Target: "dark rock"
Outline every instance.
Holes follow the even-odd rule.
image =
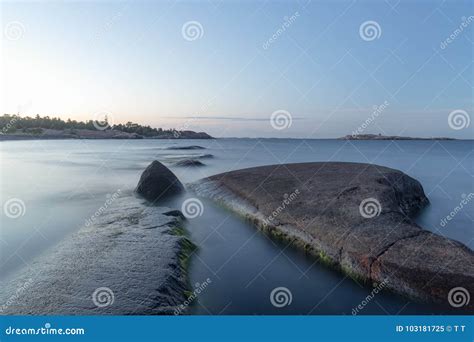
[[[194,159],[184,159],[186,160],[181,160],[175,163],[176,166],[182,166],[186,167],[195,166],[202,166],[206,165],[204,164],[198,160]]]
[[[208,134],[204,132],[197,132],[186,130],[182,130],[184,131],[176,131],[174,135],[174,138],[188,139],[213,139],[213,137]]]
[[[135,190],[138,194],[151,201],[155,201],[170,195],[179,194],[184,188],[182,184],[178,179],[168,168],[158,161],[153,161],[145,170],[142,174]]]
[[[214,155],[212,154],[205,154],[201,155],[198,155],[197,158],[202,159],[207,159],[214,158]]]
[[[443,137],[431,137],[427,138],[417,137],[393,136],[387,136],[379,134],[378,135],[374,134],[354,134],[350,135],[347,135],[337,139],[342,140],[457,140],[453,138]]]
[[[267,166],[234,171],[213,176],[192,186],[201,194],[220,202],[248,218],[264,231],[290,240],[307,251],[334,265],[353,277],[372,283],[385,282],[386,288],[414,299],[448,304],[448,294],[451,289],[461,286],[474,295],[474,252],[459,242],[425,231],[410,219],[429,203],[419,182],[397,170],[370,164],[328,162],[324,163],[307,163]]]
[[[172,146],[165,148],[168,150],[199,150],[204,149],[206,148],[201,146],[195,145],[191,145],[189,146]]]
[[[28,130],[23,132],[8,134],[0,134],[0,140],[32,140],[67,139],[143,139],[143,136],[135,133],[129,133],[116,130],[100,130],[78,129],[63,129],[65,130],[35,128],[33,132],[38,132],[31,134],[32,130]]]
[[[188,284],[187,271],[181,260],[189,257],[189,252],[185,247],[192,243],[185,236],[175,233],[181,230],[180,219],[166,215],[170,208],[145,206],[133,196],[116,199],[100,216],[96,217],[78,231],[38,257],[30,264],[7,280],[3,281],[0,290],[0,315],[149,315],[166,314],[171,315],[182,306],[188,298],[186,293],[191,290]]]
[[[185,217],[181,211],[179,210],[169,210],[171,211],[164,212],[163,215],[168,216],[177,217],[183,219],[185,219]]]

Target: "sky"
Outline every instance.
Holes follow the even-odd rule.
[[[473,81],[474,6],[472,1],[384,0],[358,1],[170,1],[0,2],[2,35],[1,46],[0,113],[18,113],[23,116],[37,114],[84,120],[94,119],[106,113],[113,123],[136,122],[157,127],[205,131],[216,137],[259,137],[332,138],[356,132],[427,137],[438,136],[473,138],[474,123],[469,123],[474,111]]]

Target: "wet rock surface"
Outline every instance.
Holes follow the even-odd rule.
[[[44,253],[25,269],[7,279],[2,279],[0,294],[0,314],[70,315],[100,315],[105,314],[124,315],[173,314],[174,310],[186,300],[185,293],[187,289],[186,273],[181,262],[186,257],[185,246],[191,244],[181,233],[179,226],[181,219],[178,212],[169,208],[144,206],[143,201],[133,197],[124,197],[118,199],[105,211],[90,224],[86,225],[51,250]]]
[[[193,158],[205,159],[209,159],[214,158],[214,155],[212,154],[201,154],[203,155],[199,155]]]
[[[165,149],[170,150],[201,150],[206,148],[198,145],[191,145],[189,146],[170,146]]]
[[[205,164],[200,161],[196,159],[183,159],[185,160],[181,160],[175,163],[176,166],[189,167],[196,167],[205,166]]]
[[[266,166],[228,172],[210,177],[192,185],[199,194],[221,203],[249,219],[263,230],[290,241],[326,262],[335,266],[351,276],[370,283],[385,283],[386,288],[416,300],[442,303],[448,305],[448,296],[451,289],[461,286],[474,295],[474,252],[459,242],[425,231],[412,221],[412,217],[429,203],[419,182],[397,170],[370,164],[329,162],[325,163],[307,163]]]
[[[182,183],[178,179],[168,168],[158,161],[154,160],[144,171],[141,176],[135,191],[148,200],[152,201],[156,201],[172,195],[178,194],[184,190]]]

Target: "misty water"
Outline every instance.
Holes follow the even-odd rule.
[[[0,272],[2,280],[11,278],[34,259],[77,230],[115,193],[131,193],[145,167],[154,159],[160,160],[172,170],[183,183],[189,183],[213,174],[254,166],[285,163],[319,161],[345,161],[373,163],[398,169],[420,181],[431,203],[417,218],[417,223],[426,229],[462,242],[472,249],[474,245],[473,232],[474,204],[470,202],[445,224],[441,223],[474,189],[472,174],[474,160],[472,141],[354,141],[328,140],[253,139],[218,139],[214,140],[169,141],[165,140],[118,140],[8,141],[0,142],[1,164],[0,191],[3,204],[11,198],[20,199],[25,205],[23,215],[15,219],[1,215],[0,246]],[[189,271],[191,287],[210,278],[211,282],[194,303],[191,312],[197,314],[348,314],[369,295],[372,289],[320,264],[282,241],[275,241],[225,209],[203,199],[204,209],[202,216],[187,220],[186,225],[191,238],[198,247],[192,258]],[[439,308],[414,303],[395,295],[383,292],[378,294],[359,314],[388,314],[443,313]],[[270,292],[279,285],[288,288],[292,294],[292,304],[283,308],[275,308],[269,300]],[[199,158],[206,165],[201,167],[178,167],[173,163],[184,158]],[[190,192],[162,204],[179,209],[184,199],[196,196]],[[206,149],[174,150],[168,147],[198,145]]]

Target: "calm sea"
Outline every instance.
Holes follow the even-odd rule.
[[[1,215],[0,246],[0,272],[3,280],[14,277],[15,273],[41,253],[45,253],[57,243],[79,229],[114,194],[132,192],[144,168],[154,159],[164,162],[185,183],[222,172],[260,165],[316,161],[344,161],[373,163],[398,169],[420,181],[431,203],[416,220],[426,229],[462,242],[474,249],[474,203],[469,202],[460,210],[455,209],[474,191],[473,172],[473,141],[359,141],[264,139],[217,139],[213,140],[113,140],[9,141],[0,142],[1,163],[0,192],[2,205],[15,203],[18,210]],[[194,304],[193,313],[210,314],[348,314],[371,293],[371,289],[321,265],[283,243],[273,241],[250,225],[222,208],[204,200],[203,216],[188,220],[186,224],[193,240],[199,247],[191,262],[190,275],[192,286],[211,280]],[[439,313],[438,309],[414,303],[387,293],[380,293],[364,307],[360,314]],[[269,300],[269,293],[279,285],[291,290],[292,303],[284,308],[276,308]],[[206,166],[190,168],[174,166],[175,162],[184,158],[199,158]],[[168,147],[198,145],[206,149],[173,150]],[[183,198],[194,196],[189,193],[166,204],[179,208]],[[450,221],[442,220],[449,215]]]

